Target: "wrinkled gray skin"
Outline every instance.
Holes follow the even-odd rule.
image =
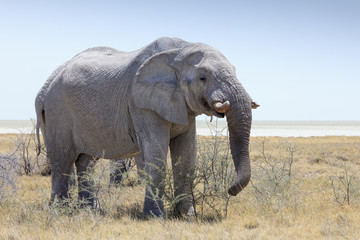
[[[196,156],[196,135],[195,116],[202,114],[227,118],[232,156],[237,174],[237,179],[228,190],[229,194],[235,196],[248,184],[251,176],[249,154],[249,137],[252,117],[251,108],[251,99],[237,79],[234,68],[220,52],[210,46],[200,43],[190,43],[176,38],[161,38],[143,48],[133,52],[123,52],[107,47],[91,48],[79,54],[56,69],[36,96],[37,129],[41,127],[52,172],[52,188],[51,201],[68,197],[68,178],[71,167],[75,162],[79,183],[79,198],[87,200],[90,207],[95,204],[92,190],[92,183],[84,180],[83,175],[85,171],[93,166],[93,160],[100,157],[109,159],[133,157],[141,152],[143,161],[136,163],[145,169],[147,181],[144,206],[144,215],[163,215],[163,204],[164,184],[167,154],[170,147],[174,177],[175,195],[190,194]],[[182,200],[177,209],[183,214],[192,214],[194,210],[191,197]],[[214,104],[230,102],[230,107],[220,111]]]

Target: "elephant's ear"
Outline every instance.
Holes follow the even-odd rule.
[[[163,118],[170,122],[183,125],[188,125],[188,114],[184,95],[180,88],[180,83],[179,83],[176,70],[171,64],[178,53],[178,50],[174,49],[156,54],[144,62],[135,75],[134,83],[132,87],[132,98],[136,107],[140,108],[153,110]]]

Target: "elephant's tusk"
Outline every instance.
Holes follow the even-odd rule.
[[[228,101],[223,102],[225,103],[218,102],[214,103],[213,106],[214,110],[219,113],[225,113],[229,110],[230,106],[230,102]]]

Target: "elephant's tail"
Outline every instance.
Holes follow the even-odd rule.
[[[36,131],[37,143],[36,150],[37,156],[39,156],[41,152],[41,148],[40,133],[40,128],[42,123],[46,123],[45,122],[44,106],[43,101],[37,98],[36,101],[35,105],[37,118],[36,127]]]
[[[37,122],[36,127],[37,143],[36,150],[37,156],[39,156],[41,152],[41,146],[39,132],[40,125],[41,123],[40,124],[38,119]]]

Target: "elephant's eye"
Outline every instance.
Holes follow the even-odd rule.
[[[206,78],[205,77],[201,77],[199,78],[200,80],[205,82],[206,80]]]

